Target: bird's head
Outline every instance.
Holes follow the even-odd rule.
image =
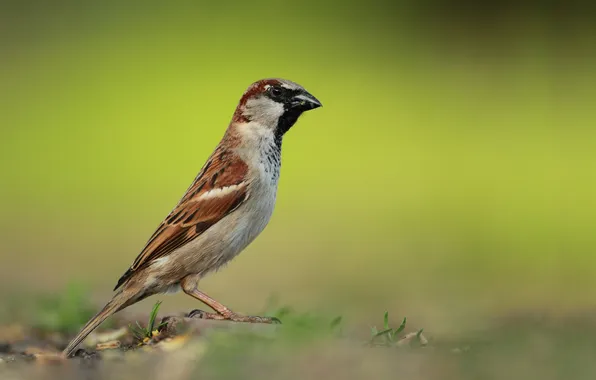
[[[301,86],[288,80],[280,79],[263,79],[252,84],[244,93],[234,114],[233,121],[237,123],[248,123],[253,128],[259,129],[259,133],[272,133],[280,139],[295,123],[302,113],[322,106],[318,100]]]

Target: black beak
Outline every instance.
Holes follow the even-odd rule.
[[[303,91],[291,98],[290,103],[290,107],[294,109],[299,109],[303,111],[311,110],[318,108],[322,106],[321,102],[312,95],[305,91]]]

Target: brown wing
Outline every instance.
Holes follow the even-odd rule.
[[[192,241],[243,203],[248,197],[246,180],[245,179],[248,169],[245,163],[232,153],[218,148],[212,155],[178,204],[160,225],[151,237],[128,271],[119,280],[115,290],[128,279],[134,271],[146,266],[154,260],[165,256],[180,247]]]

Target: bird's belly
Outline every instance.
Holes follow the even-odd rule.
[[[197,274],[204,275],[219,268],[231,260],[252,242],[263,230],[269,221],[272,214],[275,201],[275,188],[265,193],[257,194],[253,191],[249,199],[236,210],[208,229],[197,238],[172,253],[167,259],[167,266],[173,271],[181,278],[188,274]]]

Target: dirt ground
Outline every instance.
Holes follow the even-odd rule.
[[[115,321],[115,327],[92,334],[71,359],[65,360],[58,355],[71,336],[31,329],[16,323],[4,325],[0,330],[0,378],[5,379],[38,379],[45,378],[68,379],[196,379],[311,379],[318,378],[357,379],[363,378],[386,379],[594,379],[596,374],[596,325],[593,313],[558,318],[537,314],[522,314],[500,319],[489,329],[455,337],[434,337],[431,332],[422,334],[392,324],[390,337],[382,326],[372,332],[362,330],[362,326],[348,326],[338,319],[331,322],[314,317],[301,316],[287,316],[282,325],[255,325],[193,319],[174,316],[149,338],[142,341],[134,337],[125,319]]]

